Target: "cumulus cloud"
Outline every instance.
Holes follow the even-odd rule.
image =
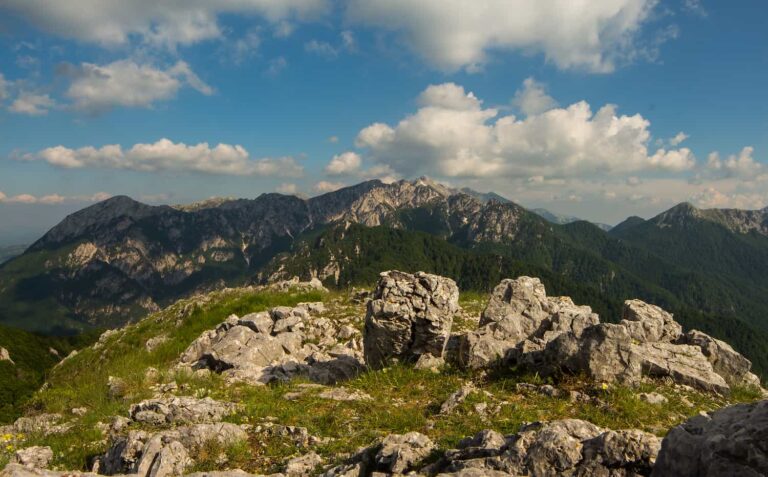
[[[325,193],[332,192],[341,188],[345,187],[345,184],[338,182],[323,181],[319,181],[313,186],[313,190],[318,193]]]
[[[253,159],[243,147],[238,145],[220,144],[212,147],[207,143],[200,143],[196,145],[187,145],[183,143],[176,143],[164,138],[152,144],[136,144],[126,151],[119,145],[108,145],[98,148],[90,146],[74,149],[58,146],[45,149],[34,155],[25,157],[32,160],[39,159],[57,167],[68,168],[98,167],[149,172],[162,171],[187,171],[216,174],[274,176],[297,177],[303,175],[303,167],[290,157]]]
[[[54,100],[47,94],[39,94],[26,91],[22,91],[14,101],[9,105],[9,110],[15,113],[36,116],[46,115],[56,104]]]
[[[0,191],[0,203],[29,204],[55,205],[70,202],[98,202],[110,198],[112,195],[105,192],[99,192],[92,195],[85,195],[65,196],[58,194],[50,194],[41,196],[37,196],[25,193],[12,196],[8,196]]]
[[[532,77],[524,80],[522,88],[516,92],[513,101],[513,105],[519,109],[525,116],[540,114],[557,106],[557,102],[550,96],[546,92],[543,84],[539,83]]]
[[[748,146],[742,149],[739,153],[730,155],[725,159],[721,159],[719,152],[711,152],[708,157],[706,174],[712,178],[719,179],[735,177],[745,181],[751,181],[765,178],[764,166],[753,158],[754,147]]]
[[[658,0],[595,0],[588,2],[574,2],[570,0],[556,0],[532,2],[525,0],[480,0],[469,2],[462,0],[423,0],[416,2],[409,0],[349,0],[346,16],[351,23],[369,25],[394,32],[415,52],[437,67],[445,70],[476,69],[488,61],[489,50],[512,50],[528,53],[542,53],[548,61],[563,69],[576,68],[597,72],[610,72],[620,59],[634,56],[638,35]]]
[[[669,144],[674,147],[675,146],[677,146],[689,138],[690,136],[685,133],[681,131],[679,133],[669,140]]]
[[[346,152],[334,156],[325,168],[325,172],[330,175],[349,175],[358,172],[362,163],[362,159],[359,154],[352,152]]]
[[[356,50],[356,41],[354,35],[351,31],[345,30],[340,33],[340,43],[336,46],[328,42],[313,39],[305,43],[304,47],[305,51],[330,59],[336,58],[345,51],[352,51]]]
[[[152,107],[155,102],[172,99],[183,86],[189,86],[203,94],[210,95],[214,91],[194,73],[187,63],[180,61],[165,70],[148,64],[141,64],[129,59],[124,59],[102,66],[89,63],[84,63],[78,67],[67,67],[67,73],[73,77],[66,94],[72,100],[76,109],[93,112],[99,112],[118,106],[145,108]]]
[[[619,115],[615,105],[606,105],[593,112],[591,106],[583,100],[563,108],[555,108],[521,119],[512,115],[500,116],[497,109],[483,107],[482,101],[455,83],[429,86],[419,98],[420,108],[393,126],[376,122],[358,133],[356,145],[367,150],[372,161],[390,166],[395,172],[407,176],[430,174],[445,177],[477,178],[484,177],[561,177],[625,175],[629,173],[662,170],[678,172],[693,169],[696,158],[688,148],[648,150],[651,137],[649,121],[640,115]]]
[[[18,14],[39,27],[59,36],[111,46],[127,44],[132,37],[138,37],[145,43],[173,48],[222,37],[223,33],[218,21],[219,16],[225,14],[258,15],[276,24],[289,19],[303,20],[328,12],[330,4],[327,0],[135,0],[128,1],[110,0],[69,0],[65,2],[54,0],[5,0],[0,5],[0,9]]]
[[[758,209],[766,206],[766,194],[752,193],[747,194],[739,193],[724,193],[713,187],[708,187],[689,198],[692,202],[699,207],[706,208],[727,208],[750,209]]]

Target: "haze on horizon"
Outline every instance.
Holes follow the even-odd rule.
[[[570,0],[539,2],[490,0],[462,1],[290,0],[101,2],[97,0],[0,0],[0,244],[30,241],[71,212],[112,195],[124,194],[149,203],[185,203],[216,196],[253,198],[264,192],[315,195],[376,177],[386,181],[427,176],[454,187],[496,192],[522,205],[614,224],[633,214],[648,218],[684,200],[700,207],[764,208],[768,203],[768,106],[764,85],[768,83],[768,34],[763,23],[768,7],[756,0],[730,5],[713,1],[599,0],[575,8]]]

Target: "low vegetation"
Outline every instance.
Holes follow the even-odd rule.
[[[390,433],[423,432],[444,449],[454,447],[459,440],[488,427],[504,433],[514,433],[523,422],[578,417],[608,428],[636,428],[662,435],[671,427],[697,412],[719,408],[732,402],[757,400],[760,396],[752,390],[738,389],[728,397],[701,393],[669,382],[647,382],[637,388],[591,383],[575,378],[557,383],[557,396],[551,396],[536,387],[519,388],[518,383],[547,384],[537,377],[507,369],[489,373],[469,373],[449,369],[439,373],[402,366],[367,372],[340,386],[369,395],[372,400],[338,401],[319,398],[319,387],[301,380],[264,386],[226,385],[219,375],[200,376],[172,370],[180,353],[204,331],[213,328],[231,314],[242,315],[280,305],[294,305],[301,302],[324,301],[327,309],[325,316],[332,319],[352,316],[362,320],[365,306],[350,301],[346,293],[293,292],[281,293],[236,288],[182,301],[127,328],[105,335],[96,345],[82,350],[53,369],[46,386],[25,403],[27,414],[60,413],[71,428],[62,434],[0,436],[4,448],[0,452],[0,468],[7,462],[11,451],[20,446],[50,445],[54,452],[53,467],[67,470],[87,469],[95,456],[105,451],[109,441],[101,429],[116,416],[126,416],[131,404],[156,394],[160,386],[175,383],[175,394],[237,402],[240,410],[228,418],[231,422],[251,425],[249,441],[226,447],[211,443],[201,448],[194,457],[197,471],[236,468],[255,473],[279,472],[286,459],[302,451],[291,438],[271,431],[273,424],[304,427],[315,439],[302,443],[322,456],[330,464]],[[466,315],[458,325],[472,327],[487,297],[468,292],[460,299]],[[441,405],[457,390],[469,384],[475,390],[450,413],[441,413]],[[642,392],[657,392],[668,399],[664,404],[650,404],[639,397]],[[119,396],[107,392],[110,377],[119,378],[126,384]],[[147,350],[147,340],[164,337],[152,350]],[[592,397],[586,400],[572,399],[572,394]],[[146,373],[152,367],[158,373]]]

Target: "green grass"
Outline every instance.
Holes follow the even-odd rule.
[[[639,428],[662,436],[668,429],[700,411],[712,410],[733,402],[750,401],[760,398],[753,390],[737,389],[729,398],[676,388],[661,382],[644,384],[636,389],[613,385],[605,389],[575,378],[558,383],[559,389],[583,392],[599,400],[591,403],[572,402],[566,397],[550,397],[536,393],[518,392],[515,385],[520,382],[541,383],[537,377],[510,373],[473,374],[449,369],[437,373],[400,366],[364,373],[342,386],[371,395],[371,401],[343,402],[320,399],[318,389],[304,387],[301,380],[265,386],[227,385],[219,375],[199,376],[170,369],[179,355],[201,332],[212,328],[233,313],[241,315],[279,305],[291,305],[305,301],[324,301],[328,309],[324,315],[330,319],[357,318],[361,323],[365,306],[350,303],[344,294],[250,292],[241,289],[214,293],[206,303],[194,304],[194,300],[184,300],[110,336],[99,349],[87,348],[52,371],[49,388],[35,394],[27,409],[29,413],[60,412],[74,425],[69,432],[56,436],[26,436],[18,445],[50,445],[54,450],[54,465],[60,469],[83,470],[91,458],[105,451],[108,443],[97,427],[117,415],[126,416],[130,404],[151,396],[154,382],[144,376],[148,367],[160,369],[159,382],[177,382],[179,394],[237,402],[241,409],[227,420],[235,423],[253,425],[248,441],[225,446],[211,442],[195,452],[195,470],[204,471],[238,468],[254,473],[280,472],[286,460],[309,449],[298,449],[293,441],[270,431],[270,424],[304,427],[321,441],[309,447],[331,464],[390,433],[423,432],[444,449],[452,448],[462,439],[488,427],[506,434],[515,433],[523,422],[569,418],[585,419],[610,429]],[[470,381],[477,389],[452,414],[440,415],[440,406],[452,393]],[[126,397],[112,399],[106,391],[109,375],[126,381]],[[637,393],[655,390],[669,399],[665,405],[651,405],[640,400]],[[146,339],[164,334],[170,339],[150,353],[145,349]],[[482,308],[480,296],[463,294],[461,304]],[[82,417],[71,416],[71,408],[88,407],[88,412]],[[301,392],[299,398],[288,400],[285,394]],[[6,458],[0,450],[0,464]]]

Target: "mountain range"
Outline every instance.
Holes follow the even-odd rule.
[[[768,298],[768,211],[702,210],[683,203],[651,219],[630,218],[608,231],[590,222],[547,219],[497,195],[454,189],[423,178],[387,184],[374,180],[308,199],[278,194],[264,194],[254,199],[219,199],[181,206],[150,206],[119,195],[68,216],[17,257],[0,266],[0,324],[55,334],[68,334],[91,328],[109,328],[124,325],[181,297],[218,288],[300,276],[321,278],[328,286],[343,287],[373,283],[380,271],[393,268],[430,271],[455,278],[463,289],[489,290],[500,278],[525,274],[540,277],[553,293],[567,292],[580,302],[589,304],[607,320],[617,319],[624,299],[635,297],[658,304],[674,312],[681,323],[726,339],[754,361],[757,372],[768,371],[768,320],[764,316]]]

